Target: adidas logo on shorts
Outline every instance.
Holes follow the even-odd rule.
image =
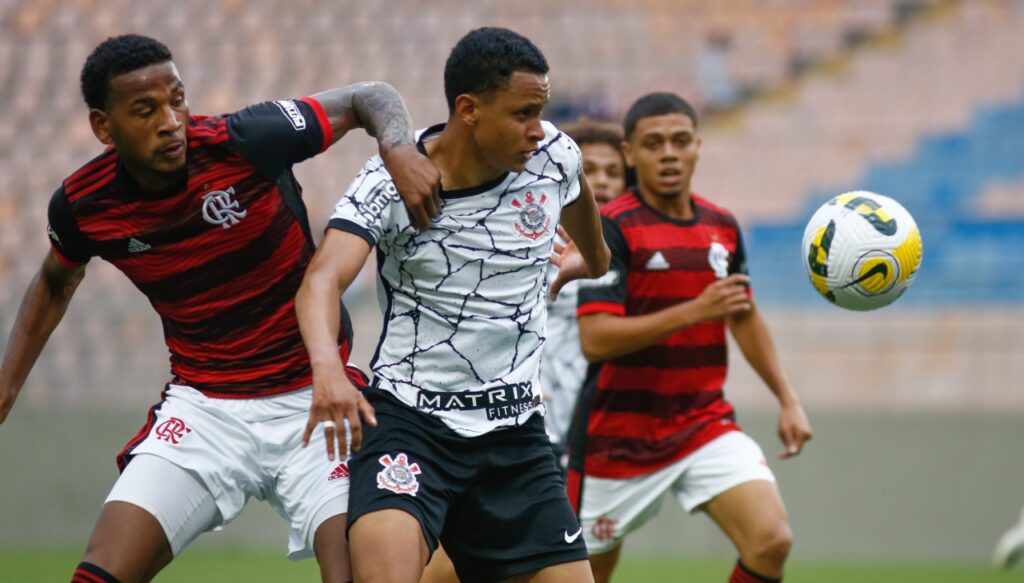
[[[350,472],[348,467],[346,463],[340,463],[331,473],[327,480],[332,481],[341,478],[350,478]]]

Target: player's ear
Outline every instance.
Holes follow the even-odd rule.
[[[89,119],[90,125],[95,136],[102,144],[109,145],[113,141],[110,134],[109,117],[106,112],[95,108],[89,110]]]
[[[468,126],[475,126],[479,118],[480,110],[480,101],[479,97],[471,94],[460,94],[455,101],[455,116]]]

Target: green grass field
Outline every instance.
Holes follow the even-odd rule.
[[[983,565],[896,563],[887,564],[797,562],[789,568],[785,581],[789,583],[1006,583],[1024,580],[1020,572],[1000,572]],[[282,557],[268,554],[198,552],[185,555],[165,570],[155,581],[162,583],[192,583],[219,582],[274,583],[299,581],[318,582],[316,566],[312,560],[292,563]],[[616,583],[724,583],[731,568],[731,559],[696,560],[645,559],[624,560],[617,574]],[[66,581],[79,558],[79,552],[23,551],[2,551],[0,555],[0,583],[46,583]]]

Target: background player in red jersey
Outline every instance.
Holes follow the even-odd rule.
[[[142,429],[117,457],[122,473],[101,512],[73,582],[148,581],[199,534],[233,520],[251,496],[267,500],[291,525],[289,550],[293,559],[316,553],[324,582],[351,580],[345,535],[348,489],[348,468],[326,459],[321,448],[299,448],[311,400],[311,371],[294,312],[294,295],[315,248],[291,165],[320,153],[352,129],[362,127],[377,138],[383,158],[418,225],[424,225],[439,211],[438,172],[413,146],[409,116],[399,95],[387,84],[367,83],[326,91],[304,99],[267,102],[221,117],[190,116],[184,86],[167,47],[149,37],[126,35],[105,40],[87,59],[80,77],[92,131],[108,149],[65,180],[51,199],[49,235],[53,247],[23,299],[0,370],[0,423],[4,420],[51,332],[59,323],[92,255],[113,263],[147,296],[163,321],[174,376]],[[339,345],[346,361],[351,333],[346,320]],[[361,373],[349,369],[353,382],[362,382]]]
[[[566,461],[564,457],[566,438],[578,397],[588,366],[580,350],[576,311],[578,287],[590,284],[584,280],[571,282],[560,289],[557,300],[548,299],[546,336],[540,370],[546,408],[545,424],[554,449],[564,470]],[[583,118],[560,128],[579,145],[583,162],[583,171],[598,204],[602,206],[623,194],[626,189],[626,164],[621,150],[622,132],[618,125]],[[553,263],[549,268],[549,284],[553,282],[559,270]],[[560,250],[562,245],[558,242],[555,250]]]
[[[618,559],[623,538],[656,513],[663,494],[670,491],[688,511],[703,510],[720,526],[738,548],[740,559],[729,581],[747,583],[780,580],[792,539],[784,506],[760,448],[735,425],[733,409],[721,394],[726,374],[726,326],[749,362],[780,401],[779,434],[786,448],[781,457],[796,456],[812,434],[806,415],[780,367],[768,329],[751,296],[741,235],[734,216],[690,191],[700,147],[696,115],[691,106],[675,94],[657,93],[640,98],[630,109],[625,120],[625,156],[636,172],[638,187],[602,208],[604,234],[613,254],[612,267],[600,286],[581,287],[578,312],[582,350],[590,361],[602,363],[599,370],[592,371],[581,402],[581,413],[570,436],[571,459],[568,486],[583,525],[596,581],[608,581]]]

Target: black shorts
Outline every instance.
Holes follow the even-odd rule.
[[[389,394],[371,387],[363,393],[376,410],[378,428],[364,427],[363,445],[350,461],[351,477],[349,512],[349,528],[364,514],[385,509],[401,509],[418,519],[431,554],[441,541],[453,562],[462,583],[497,581],[557,564],[588,559],[580,525],[568,501],[564,483],[539,414],[518,427],[503,429],[474,438],[461,437],[436,418],[407,406]]]

